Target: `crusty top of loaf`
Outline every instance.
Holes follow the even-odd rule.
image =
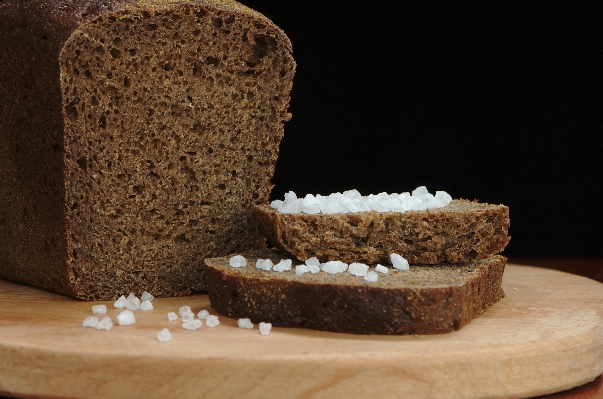
[[[9,30],[25,26],[31,29],[38,29],[43,30],[48,34],[55,35],[59,42],[64,42],[79,25],[107,13],[123,10],[130,10],[153,11],[180,5],[195,4],[247,15],[274,28],[279,38],[283,40],[291,52],[291,43],[282,30],[262,14],[233,0],[26,0],[5,0],[0,3],[0,30]]]

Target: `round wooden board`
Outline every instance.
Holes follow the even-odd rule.
[[[593,280],[561,272],[525,266],[507,265],[503,285],[507,297],[459,331],[444,335],[422,336],[363,336],[274,327],[269,337],[260,335],[256,325],[253,330],[239,329],[235,320],[220,316],[221,324],[215,328],[204,326],[196,331],[182,330],[180,321],[167,322],[167,313],[188,304],[195,313],[210,306],[207,295],[156,299],[152,311],[135,311],[136,325],[114,327],[110,332],[80,327],[84,318],[90,315],[92,302],[79,301],[33,288],[0,280],[0,394],[16,396],[110,398],[222,398],[241,397],[250,398],[481,398],[529,397],[564,390],[591,381],[603,372],[603,285]],[[159,344],[155,334],[165,326],[172,331],[173,341]],[[113,322],[119,311],[106,302]]]

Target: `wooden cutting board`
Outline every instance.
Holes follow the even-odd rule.
[[[603,372],[603,284],[580,276],[534,267],[508,265],[502,283],[507,297],[459,331],[444,335],[422,336],[362,336],[286,328],[274,328],[269,336],[260,335],[256,325],[253,330],[239,329],[235,320],[220,316],[221,324],[215,328],[204,326],[196,331],[182,330],[180,321],[168,322],[167,313],[188,304],[195,313],[204,308],[211,310],[206,294],[155,300],[153,311],[135,311],[136,325],[115,327],[109,332],[80,327],[83,319],[91,314],[91,305],[99,303],[79,301],[33,288],[0,280],[0,394],[17,396],[109,398],[291,398],[491,398],[528,397],[564,390],[591,381]],[[159,344],[155,334],[165,326],[172,331],[173,341]],[[119,311],[106,302],[113,323]]]

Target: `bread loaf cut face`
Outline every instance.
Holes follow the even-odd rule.
[[[203,289],[203,258],[266,246],[251,214],[252,205],[267,202],[283,129],[295,67],[290,42],[281,30],[262,15],[233,1],[174,1],[156,0],[79,2],[6,0],[0,6],[0,25],[8,26],[0,39],[0,47],[10,50],[0,58],[2,73],[25,84],[20,88],[2,88],[3,103],[15,89],[17,102],[7,104],[2,120],[16,114],[19,124],[0,122],[0,140],[3,150],[0,213],[3,235],[1,275],[84,299],[109,299],[125,293],[148,291],[157,296],[183,295]],[[17,48],[23,43],[31,49],[30,60]]]
[[[508,207],[464,200],[454,200],[443,208],[422,211],[394,212],[379,213],[375,211],[341,214],[283,214],[267,205],[255,206],[254,212],[264,234],[273,245],[301,260],[316,257],[323,262],[330,260],[340,260],[345,262],[384,263],[391,264],[390,254],[397,253],[413,264],[463,263],[486,258],[503,250],[511,239],[508,233],[510,224]]]
[[[506,260],[503,256],[497,255],[478,261],[461,264],[445,264],[434,266],[420,266],[412,265],[408,271],[389,270],[388,274],[379,274],[377,282],[370,282],[346,272],[333,275],[323,272],[295,275],[295,265],[302,262],[294,261],[292,270],[280,272],[259,270],[255,265],[257,259],[271,259],[274,264],[287,257],[284,253],[274,250],[244,252],[248,264],[244,267],[233,268],[229,264],[229,257],[205,259],[209,296],[212,307],[222,314],[234,318],[250,318],[253,323],[269,322],[276,326],[309,328],[328,331],[361,334],[383,334],[392,335],[448,333],[457,330],[505,296],[501,286]]]

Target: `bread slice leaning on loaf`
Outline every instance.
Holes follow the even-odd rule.
[[[321,271],[315,274],[308,273],[298,276],[295,272],[295,261],[291,271],[276,272],[257,269],[255,263],[257,259],[271,259],[275,264],[287,255],[275,250],[244,252],[247,263],[245,267],[234,268],[229,265],[229,257],[206,259],[205,264],[211,306],[221,314],[236,318],[250,318],[254,323],[271,322],[274,326],[301,327],[337,332],[364,334],[439,334],[457,330],[505,296],[501,284],[506,261],[504,257],[497,255],[478,261],[463,264],[430,266],[411,266],[409,271],[389,270],[388,274],[379,274],[377,282],[370,282],[346,272],[333,275]]]
[[[420,211],[394,212],[380,213],[375,211],[341,214],[291,214],[281,213],[267,205],[255,206],[254,212],[263,233],[273,245],[301,260],[316,257],[321,261],[338,260],[348,263],[354,262],[391,264],[390,254],[396,253],[407,259],[412,264],[462,263],[486,258],[503,250],[511,239],[508,233],[510,223],[508,207],[461,200],[454,200],[443,208]]]
[[[0,9],[0,276],[84,299],[109,299],[131,291],[138,293],[146,290],[157,296],[183,295],[205,288],[202,267],[204,258],[266,246],[251,213],[252,205],[268,202],[284,123],[292,116],[287,111],[295,66],[291,45],[284,33],[264,16],[232,0],[101,0],[79,1],[45,0],[3,0]]]

